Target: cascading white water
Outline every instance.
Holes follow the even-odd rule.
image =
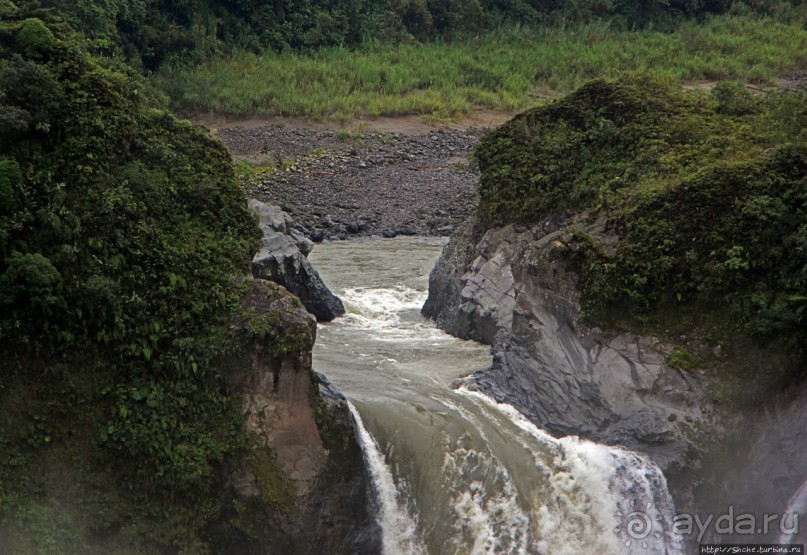
[[[445,462],[442,475],[459,479],[452,502],[458,519],[457,533],[466,532],[472,539],[471,553],[496,553],[506,544],[512,553],[528,553],[530,536],[529,531],[529,517],[519,508],[517,491],[507,470],[495,456],[485,457],[479,453],[458,446],[446,449]],[[469,466],[486,465],[485,474],[492,473],[499,484],[494,495],[488,495],[483,483],[475,479],[463,487],[461,481],[475,473]],[[477,428],[483,441],[489,443],[483,428],[472,413],[446,399],[441,399],[442,404],[455,411],[469,423]]]
[[[684,551],[681,539],[673,533],[673,503],[666,486],[666,480],[658,467],[648,459],[636,453],[595,443],[572,436],[556,438],[535,426],[512,406],[500,403],[479,392],[460,387],[457,392],[501,413],[517,427],[531,436],[554,453],[551,478],[553,493],[539,511],[541,522],[541,551],[561,554],[579,552],[569,541],[569,537],[583,533],[588,536],[587,542],[597,543],[601,552],[626,553],[674,554]],[[538,466],[544,467],[545,452],[533,451]]]
[[[401,553],[407,553],[417,555],[425,552],[417,537],[417,520],[409,512],[404,502],[400,499],[399,490],[386,463],[385,458],[376,441],[366,429],[358,411],[352,403],[348,401],[348,407],[355,422],[365,460],[370,473],[377,498],[379,507],[378,522],[382,531],[382,543],[384,555],[393,555]]]
[[[419,239],[397,239],[393,241],[359,241],[321,245],[310,257],[328,284],[346,302],[347,316],[320,328],[314,354],[315,368],[328,376],[355,404],[354,415],[378,494],[385,553],[407,555],[411,553],[527,554],[532,553],[675,554],[683,551],[671,528],[673,509],[664,478],[656,466],[640,455],[573,437],[557,439],[537,428],[513,408],[463,387],[460,378],[491,363],[487,347],[450,337],[422,318],[419,312],[426,295],[427,275],[442,247],[439,241]]]

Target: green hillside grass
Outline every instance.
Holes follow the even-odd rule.
[[[258,54],[242,51],[194,67],[166,69],[157,74],[154,81],[167,95],[173,107],[184,113],[219,113],[234,116],[285,116],[347,121],[358,116],[424,114],[446,119],[470,113],[474,108],[516,111],[536,104],[541,98],[566,93],[597,77],[611,79],[644,72],[671,79],[728,79],[770,85],[779,76],[807,63],[807,30],[764,18],[720,16],[703,23],[687,22],[671,32],[613,30],[606,22],[560,29],[514,30],[485,34],[476,39],[449,43],[393,44],[369,44],[358,49],[328,48],[305,54],[291,52]]]

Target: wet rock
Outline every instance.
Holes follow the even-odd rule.
[[[329,321],[345,313],[343,303],[325,286],[317,272],[305,256],[304,250],[310,251],[312,244],[296,230],[288,231],[287,214],[278,208],[253,199],[249,203],[250,208],[258,213],[260,227],[263,233],[262,248],[254,257],[252,263],[252,276],[278,283],[300,298],[302,305],[320,321]]]
[[[313,242],[307,238],[302,232],[296,229],[292,229],[288,231],[288,236],[294,241],[301,252],[306,257],[312,251],[313,247]]]
[[[485,231],[476,221],[467,223],[453,236],[430,276],[429,296],[422,312],[436,320],[439,326],[457,336],[492,344],[493,366],[474,375],[468,382],[500,401],[513,405],[534,423],[556,435],[579,435],[606,443],[617,444],[649,454],[663,468],[684,462],[693,440],[691,431],[705,417],[701,407],[704,391],[697,374],[676,370],[665,363],[672,349],[652,337],[614,333],[589,328],[580,321],[580,304],[577,275],[562,263],[572,234],[564,224],[548,221],[528,229],[509,226]],[[575,222],[576,226],[595,235],[603,229],[586,227],[585,222]]]
[[[316,331],[316,321],[291,294],[278,284],[258,279],[249,279],[249,290],[231,327],[242,346],[222,361],[232,378],[234,393],[243,413],[245,431],[252,440],[245,448],[248,453],[226,478],[241,504],[240,521],[259,523],[252,532],[254,543],[227,547],[227,552],[264,553],[267,546],[283,546],[283,553],[381,553],[381,532],[374,518],[371,477],[363,462],[363,457],[346,401],[341,392],[311,369],[311,353]],[[261,470],[277,464],[294,484],[294,499],[288,501],[283,516],[273,518],[271,527],[264,525],[268,514],[276,514],[276,484],[260,479]],[[269,319],[275,334],[266,335],[264,319]],[[278,341],[286,348],[281,356],[275,346]]]
[[[395,230],[391,230],[387,229],[387,230],[382,231],[382,237],[387,238],[393,238],[397,237],[397,233]]]
[[[311,231],[309,236],[312,241],[316,243],[321,242],[325,239],[325,234],[323,230],[318,228],[316,228]]]

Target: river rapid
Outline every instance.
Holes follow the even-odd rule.
[[[672,531],[673,507],[664,477],[655,465],[640,455],[573,437],[555,438],[533,425],[512,408],[465,387],[462,378],[491,364],[488,346],[452,337],[421,316],[420,309],[427,296],[428,276],[445,242],[441,239],[408,237],[391,240],[369,239],[319,244],[309,257],[331,290],[343,300],[348,314],[328,324],[319,324],[313,366],[337,386],[349,400],[375,488],[377,518],[382,529],[384,555],[413,554],[640,554],[675,554],[684,551]]]

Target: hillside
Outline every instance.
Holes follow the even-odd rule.
[[[506,26],[557,27],[606,19],[622,30],[650,26],[667,29],[682,20],[701,18],[720,13],[748,14],[752,13],[798,18],[799,3],[783,0],[756,2],[713,0],[706,1],[682,0],[645,2],[584,0],[561,2],[551,0],[513,1],[491,0],[453,0],[448,3],[441,0],[261,0],[167,0],[157,3],[146,0],[109,0],[102,2],[63,0],[41,0],[42,7],[52,8],[71,25],[85,34],[99,52],[124,56],[133,64],[153,71],[165,64],[185,64],[238,48],[254,51],[315,49],[327,46],[355,47],[373,41],[402,43],[472,36]]]
[[[595,82],[550,105],[526,112],[484,138],[477,152],[480,169],[480,216],[488,225],[515,222],[531,225],[557,213],[584,213],[590,221],[605,220],[605,231],[616,238],[605,243],[580,231],[577,237],[585,314],[592,321],[633,329],[650,329],[668,336],[690,326],[714,327],[709,343],[718,343],[730,329],[763,344],[776,343],[780,351],[804,363],[807,286],[806,163],[807,96],[790,90],[756,97],[742,87],[723,82],[710,93],[681,91],[678,87],[650,80],[611,83]]]
[[[245,278],[261,237],[224,146],[197,127],[156,108],[147,85],[131,70],[110,68],[88,53],[82,38],[43,11],[4,2],[0,4],[0,314],[0,549],[4,553],[83,553],[248,552],[260,545],[335,545],[365,509],[363,496],[361,456],[345,406],[341,417],[319,398],[309,362],[316,324],[295,298],[277,286]],[[250,399],[274,395],[260,387],[273,372],[288,397],[271,401],[300,416],[309,427],[298,435],[316,452],[318,464],[306,477],[305,487],[291,479],[266,433],[274,424],[250,413]],[[346,515],[322,540],[316,509]],[[314,480],[327,468],[334,475],[325,487]],[[349,493],[328,494],[345,483]],[[279,375],[281,363],[295,378]]]

